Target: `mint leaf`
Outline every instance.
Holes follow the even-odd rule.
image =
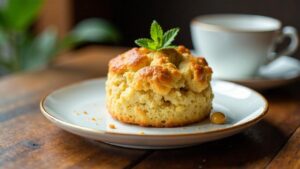
[[[143,47],[154,50],[156,49],[155,42],[153,40],[145,38],[142,38],[135,40],[135,42],[138,46]]]
[[[161,45],[163,36],[163,30],[159,24],[154,20],[151,25],[150,29],[150,33],[151,37],[154,41],[155,42],[159,45]]]
[[[159,48],[159,50],[166,49],[170,49],[178,47],[174,45],[170,45],[168,46],[167,46]]]
[[[163,30],[159,24],[154,20],[151,25],[150,29],[150,33],[151,39],[145,38],[143,38],[135,40],[135,42],[138,46],[147,48],[153,50],[159,50],[164,49],[175,48],[176,46],[170,44],[173,42],[179,31],[179,28],[175,28],[171,29],[164,33],[163,34]]]
[[[167,47],[167,46],[171,45],[171,44],[174,40],[178,33],[180,29],[178,28],[175,28],[171,29],[166,32],[165,33],[163,36],[163,47]]]

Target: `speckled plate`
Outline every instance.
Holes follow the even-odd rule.
[[[188,126],[172,128],[152,128],[126,124],[117,121],[111,118],[106,109],[105,102],[105,78],[100,79],[90,80],[59,89],[50,94],[40,101],[40,105],[41,111],[45,117],[59,127],[72,133],[92,139],[123,147],[149,149],[175,148],[195,145],[201,143],[226,137],[238,133],[256,123],[264,117],[268,109],[267,101],[258,93],[250,89],[233,83],[222,81],[212,81],[212,87],[215,95],[213,103],[214,111],[220,111],[225,113],[228,119],[227,123],[223,125],[212,124],[207,120],[194,124]]]

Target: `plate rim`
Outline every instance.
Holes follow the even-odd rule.
[[[204,132],[185,133],[171,134],[145,134],[121,133],[102,130],[99,129],[99,130],[81,126],[64,121],[57,118],[52,115],[50,114],[52,113],[47,112],[44,106],[46,98],[55,92],[62,90],[66,88],[78,85],[82,83],[99,80],[104,80],[107,78],[105,77],[100,77],[102,78],[97,78],[89,79],[74,83],[57,89],[51,92],[50,92],[43,97],[42,98],[39,104],[40,109],[42,113],[46,118],[52,122],[58,123],[69,128],[74,128],[81,131],[96,134],[106,134],[120,136],[129,136],[150,137],[173,137],[203,135],[207,135],[221,133],[245,128],[249,125],[257,123],[259,121],[264,118],[264,117],[267,113],[269,109],[269,105],[268,102],[264,96],[258,92],[250,88],[246,87],[242,85],[227,81],[214,79],[216,80],[213,81],[218,81],[233,84],[243,88],[245,88],[256,94],[262,99],[265,104],[261,114],[255,118],[241,124],[225,128],[218,129],[210,131]]]

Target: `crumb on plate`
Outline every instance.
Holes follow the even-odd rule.
[[[109,124],[109,127],[112,129],[116,129],[115,125],[113,124]]]

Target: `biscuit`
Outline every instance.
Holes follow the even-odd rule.
[[[208,65],[204,58],[193,56],[188,49],[183,46],[178,46],[177,48],[154,51],[144,48],[134,48],[112,59],[109,63],[109,67],[108,78],[106,82],[106,96],[107,108],[112,117],[122,122],[144,126],[161,127],[172,127],[181,126],[193,123],[198,122],[207,117],[211,110],[213,96],[210,84],[212,72],[212,70]]]

